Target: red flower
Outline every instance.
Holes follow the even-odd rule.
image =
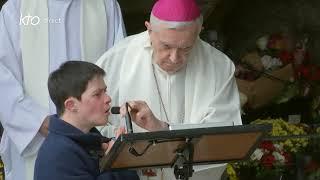
[[[281,154],[285,157],[285,164],[289,165],[290,164],[292,163],[292,158],[290,154],[286,152],[282,152]]]
[[[271,151],[275,151],[275,148],[272,142],[270,141],[263,141],[260,145],[259,147],[263,149]]]
[[[283,50],[285,51],[281,51],[279,55],[279,57],[283,64],[288,64],[292,62],[293,56],[290,52]]]
[[[268,155],[263,155],[262,159],[261,157],[261,162],[263,166],[267,168],[271,168],[272,167],[274,162],[275,162],[275,157],[271,154],[266,154]]]
[[[309,66],[305,65],[301,65],[297,67],[296,70],[298,77],[302,77],[306,79],[310,79],[311,77],[311,71]]]
[[[308,65],[301,65],[296,68],[296,70],[298,77],[301,77],[305,79],[315,81],[319,81],[320,79],[320,67],[315,66],[317,65],[310,64]]]

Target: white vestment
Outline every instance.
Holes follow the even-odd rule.
[[[96,63],[106,71],[106,83],[108,87],[108,92],[112,99],[112,106],[121,106],[124,102],[132,100],[145,100],[155,115],[155,116],[164,121],[167,121],[164,113],[164,109],[167,111],[169,124],[181,124],[215,122],[233,122],[232,124],[238,125],[242,124],[240,113],[239,95],[234,76],[234,66],[228,57],[211,46],[198,38],[189,56],[186,67],[174,74],[170,75],[162,71],[159,67],[155,65],[155,73],[159,86],[160,93],[165,107],[162,106],[153,71],[152,64],[152,50],[148,33],[144,32],[125,39],[105,53]],[[223,164],[213,169],[208,169],[194,173],[192,179],[219,179],[225,167]],[[161,173],[160,169],[157,177],[151,177],[141,176],[142,179],[169,179],[174,179],[173,173],[171,169],[164,169]],[[110,116],[111,123],[116,125],[120,122],[117,116]],[[109,127],[105,126],[100,130],[106,135],[111,135]],[[134,132],[146,131],[134,124]]]
[[[47,78],[49,73],[59,67],[60,64],[68,60],[87,60],[93,62],[106,50],[112,46],[116,42],[124,37],[124,28],[120,9],[118,3],[114,0],[85,1],[73,0],[64,1],[52,0],[46,0],[42,1],[36,0],[9,0],[2,8],[0,15],[0,97],[0,119],[4,129],[4,133],[1,140],[0,153],[5,165],[5,172],[6,180],[29,180],[33,179],[33,175],[34,161],[38,150],[44,138],[37,132],[46,116],[55,113],[55,109],[52,103],[49,99],[47,87]],[[104,13],[102,22],[100,18],[95,21],[90,20],[96,17],[90,15],[100,15]],[[99,2],[99,10],[95,9],[97,6],[96,2]],[[97,32],[93,30],[101,28],[101,30]],[[26,19],[25,16],[29,16],[29,20]],[[38,25],[39,18],[41,21]]]

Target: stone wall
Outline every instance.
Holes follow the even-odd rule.
[[[223,0],[207,20],[205,25],[207,29],[216,29],[219,35],[225,39],[224,43],[227,52],[233,59],[237,59],[247,52],[255,48],[255,42],[257,38],[263,35],[278,32],[284,32],[290,34],[293,38],[297,39],[301,36],[306,33],[309,35],[310,43],[309,43],[311,59],[319,64],[320,64],[320,55],[319,51],[320,45],[320,1],[316,0],[245,0],[238,1],[236,0]]]
[[[0,8],[1,10],[2,6],[6,1],[7,0],[0,0]]]

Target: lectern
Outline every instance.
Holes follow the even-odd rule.
[[[223,163],[234,161],[243,160],[247,158],[251,155],[258,144],[262,139],[271,129],[271,125],[244,125],[242,126],[212,127],[165,131],[138,133],[124,134],[119,137],[115,142],[109,153],[101,159],[100,165],[101,171],[115,169],[134,169],[156,167],[170,167],[174,168],[174,173],[177,179],[187,179],[193,175],[193,165],[197,165]]]

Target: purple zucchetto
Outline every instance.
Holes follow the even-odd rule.
[[[158,0],[154,5],[151,13],[156,17],[161,20],[167,21],[184,22],[192,21],[198,18],[201,14],[198,6],[195,0]]]

